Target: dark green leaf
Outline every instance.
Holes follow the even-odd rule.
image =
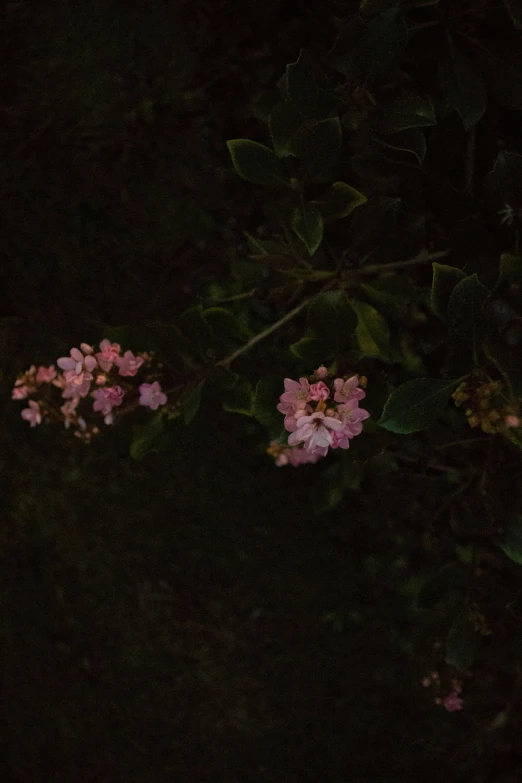
[[[500,547],[507,556],[517,564],[522,565],[522,515],[514,513],[510,514],[504,527],[504,531],[502,540]]]
[[[343,218],[349,215],[355,209],[366,202],[367,198],[362,194],[345,183],[339,181],[332,184],[322,195],[318,200],[311,202],[319,208],[324,220],[334,220]]]
[[[311,256],[313,256],[321,243],[323,235],[323,219],[321,214],[317,208],[311,204],[305,204],[296,208],[292,220],[292,228],[296,235],[302,240]]]
[[[522,283],[522,256],[503,253],[500,258],[500,275],[502,280],[506,280],[512,282]]]
[[[272,150],[263,145],[248,139],[234,139],[227,142],[228,147],[234,167],[239,176],[248,181],[256,184],[274,187],[280,187],[288,184],[283,167],[279,159]]]
[[[383,104],[373,111],[371,117],[371,125],[376,132],[386,134],[394,134],[406,129],[430,126],[436,124],[436,117],[434,109],[429,98],[422,98],[414,94],[410,94],[388,104]]]
[[[163,431],[163,412],[157,412],[146,424],[133,426],[133,438],[130,447],[130,458],[140,461],[150,452],[155,450],[154,445],[160,437]]]
[[[182,396],[180,402],[180,412],[182,420],[185,425],[191,424],[198,412],[201,402],[202,394],[205,384],[205,380],[203,380],[194,387],[186,391]]]
[[[290,155],[297,155],[297,151],[300,139],[303,133],[311,124],[294,105],[287,101],[281,101],[274,106],[269,118],[269,127],[274,148],[278,156],[283,157]]]
[[[428,579],[418,594],[417,604],[419,609],[433,609],[437,604],[451,593],[462,588],[465,580],[465,573],[461,566],[457,563],[447,563],[439,569],[435,575]]]
[[[209,325],[214,335],[214,342],[216,351],[220,349],[229,352],[235,349],[237,345],[250,337],[242,327],[232,312],[226,308],[220,307],[207,308],[203,312],[203,316],[205,320]]]
[[[358,321],[355,332],[358,344],[361,351],[364,355],[373,358],[379,358],[384,361],[389,360],[389,354],[390,334],[388,326],[382,315],[372,306],[366,303],[354,300],[351,304],[357,315]]]
[[[406,317],[409,307],[414,301],[416,292],[415,288],[408,279],[400,276],[386,276],[375,280],[370,284],[362,284],[362,288],[370,302],[378,308],[380,312],[395,320],[400,320]]]
[[[379,423],[381,427],[398,434],[407,434],[425,429],[435,421],[445,408],[458,382],[457,380],[443,380],[426,378],[410,380],[403,384],[393,391],[386,403]]]
[[[486,95],[484,83],[482,77],[471,60],[454,47],[450,40],[439,63],[438,75],[440,88],[443,96],[448,107],[457,111],[461,118],[466,131],[470,130],[484,114],[486,107]]]
[[[200,305],[187,309],[177,320],[177,326],[189,342],[191,349],[196,351],[203,359],[207,359],[212,354],[213,344],[213,333],[203,314],[203,309]]]
[[[301,115],[305,118],[316,122],[329,116],[340,104],[340,100],[334,91],[328,78],[321,67],[310,52],[302,49],[297,62],[286,65],[286,87],[288,99]]]
[[[407,30],[404,16],[401,10],[396,7],[385,11],[372,20],[360,37],[356,46],[350,48],[346,55],[337,58],[335,65],[340,72],[365,84],[372,81],[386,79],[399,64],[407,39]]]
[[[450,266],[434,262],[432,266],[433,268],[433,275],[431,295],[431,306],[436,315],[443,321],[447,322],[447,314],[448,304],[452,293],[457,283],[465,278],[465,274],[460,269]]]
[[[455,287],[449,299],[447,314],[449,328],[453,335],[467,343],[472,347],[474,357],[477,361],[479,349],[490,329],[489,325],[484,312],[484,306],[490,294],[487,288],[480,283],[477,275],[473,274],[460,281]]]
[[[284,392],[284,384],[281,376],[269,374],[264,376],[258,381],[255,392],[253,404],[253,412],[255,417],[259,423],[268,428],[271,436],[276,438],[283,428],[283,416],[277,409],[280,397]]]
[[[416,158],[419,163],[423,162],[426,152],[426,140],[423,132],[416,128],[410,128],[397,133],[375,138],[376,143],[380,145],[397,151],[410,153]]]
[[[338,335],[337,342],[344,346],[357,326],[357,317],[346,296],[342,291],[323,292],[314,298],[308,309],[308,320],[309,324],[317,336],[326,339],[332,339],[333,335]]]
[[[310,498],[313,511],[317,514],[323,513],[332,509],[339,504],[343,497],[344,493],[344,481],[340,463],[332,465],[322,472],[319,481],[313,486],[310,494]]]
[[[335,350],[335,343],[333,339],[315,338],[303,338],[290,346],[290,349],[295,356],[301,359],[311,366],[322,364],[334,354]]]
[[[479,649],[479,637],[472,623],[466,614],[462,613],[457,619],[452,627],[446,640],[445,661],[449,665],[461,670],[465,670],[470,668],[476,660]]]
[[[297,156],[301,159],[305,172],[303,176],[313,178],[330,170],[338,161],[340,153],[342,137],[339,117],[324,119],[311,126],[300,136],[296,151]]]
[[[474,42],[477,53],[476,65],[481,69],[487,85],[499,103],[506,108],[514,110],[522,110],[522,55],[519,49],[514,47],[507,39],[505,35],[496,39],[490,34],[485,40],[478,42]]]
[[[222,395],[222,402],[224,410],[249,416],[254,415],[253,408],[253,391],[250,382],[245,378],[239,377],[235,385],[230,389],[224,391]]]
[[[503,150],[498,153],[493,170],[488,174],[484,182],[483,189],[483,194],[486,199],[490,201],[495,202],[499,205],[504,201],[512,205],[520,203],[522,196],[522,156],[517,153]]]

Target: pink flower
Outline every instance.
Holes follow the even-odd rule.
[[[366,395],[362,389],[358,387],[359,379],[355,376],[350,377],[346,382],[343,378],[338,378],[334,380],[334,387],[335,391],[334,396],[334,400],[339,403],[345,403],[354,400],[362,400]]]
[[[167,397],[161,390],[160,382],[155,382],[151,384],[147,383],[141,384],[139,388],[140,394],[139,404],[150,408],[150,409],[155,411],[161,405],[165,405],[167,401]]]
[[[328,371],[326,367],[322,365],[317,369],[316,369],[314,374],[317,379],[320,380],[324,380],[328,375]]]
[[[119,369],[119,374],[122,376],[135,376],[138,370],[144,362],[143,358],[134,356],[134,354],[129,350],[124,353],[123,357],[119,357],[116,359],[116,363]]]
[[[340,448],[345,449],[349,448],[349,440],[362,433],[362,422],[370,417],[370,413],[363,409],[357,408],[358,402],[354,400],[338,407],[342,429],[334,433],[331,445],[332,449]]]
[[[300,409],[296,411],[291,413],[287,414],[284,420],[284,427],[286,431],[290,432],[294,432],[297,428],[297,423],[298,419],[305,415],[309,415],[313,412],[311,407],[308,404],[304,409]]]
[[[505,419],[505,423],[507,427],[519,427],[520,425],[520,420],[517,416],[513,415],[508,415]]]
[[[80,346],[82,352],[87,355],[92,355],[94,352],[94,348],[86,343],[81,343]]]
[[[327,417],[321,412],[315,412],[308,416],[301,416],[297,421],[297,429],[290,434],[288,441],[290,446],[294,446],[300,443],[304,443],[307,450],[311,452],[316,452],[324,455],[333,441],[332,433],[343,429],[343,423],[339,420],[331,417]]]
[[[463,709],[463,702],[462,698],[458,695],[457,691],[454,691],[446,697],[442,702],[445,709],[449,712],[459,711]]]
[[[101,413],[106,416],[112,413],[112,408],[121,405],[124,396],[124,392],[122,388],[118,386],[97,389],[91,394],[95,401],[93,404],[93,410]]]
[[[36,381],[40,383],[49,383],[55,379],[57,375],[54,365],[48,366],[50,367],[40,366],[38,369],[36,376]]]
[[[107,338],[101,341],[100,346],[101,352],[97,353],[96,356],[99,364],[103,371],[108,372],[110,371],[120,355],[121,347],[118,343],[111,343]]]
[[[93,378],[92,371],[97,365],[96,359],[91,355],[84,355],[78,348],[72,348],[70,352],[70,357],[62,357],[57,360],[58,366],[65,371],[65,378],[68,384],[73,384],[80,385],[87,381],[91,381]],[[92,350],[90,347],[82,343],[82,348]]]
[[[302,376],[298,382],[291,379],[284,379],[284,385],[285,391],[280,397],[280,404],[289,404],[293,406],[293,410],[304,409],[307,403],[310,399],[310,386],[308,380]]]
[[[27,386],[15,386],[12,391],[12,400],[21,400],[27,398],[30,391]]]
[[[64,403],[65,404],[59,408],[61,412],[64,417],[64,424],[66,429],[70,428],[71,423],[76,423],[77,417],[75,410],[79,402],[79,398],[76,397]]]
[[[42,413],[41,415],[39,404],[33,400],[29,400],[29,408],[26,408],[21,411],[21,417],[25,420],[29,422],[31,427],[33,427],[41,423],[42,419]]]
[[[87,396],[90,389],[91,381],[84,378],[81,384],[71,383],[66,384],[63,392],[62,393],[62,398],[66,399],[83,398]]]
[[[310,386],[310,400],[319,402],[320,401],[324,401],[330,397],[330,391],[327,385],[326,385],[322,380]]]

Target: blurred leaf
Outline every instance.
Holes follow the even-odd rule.
[[[486,39],[473,42],[477,53],[476,65],[481,69],[485,82],[496,99],[503,107],[513,110],[522,110],[522,53],[510,43],[505,35],[495,39],[491,34]]]
[[[336,220],[348,216],[355,209],[366,202],[367,198],[359,192],[345,183],[338,181],[329,186],[319,199],[310,202],[318,207],[322,215],[324,220]]]
[[[451,562],[446,564],[440,568],[434,576],[430,577],[421,589],[418,595],[417,604],[419,609],[432,609],[442,600],[451,593],[462,588],[465,581],[465,572],[458,563]]]
[[[407,381],[392,392],[384,407],[379,425],[392,432],[399,434],[408,434],[425,429],[437,419],[445,408],[458,382],[457,380],[443,380],[426,378]]]
[[[290,155],[297,155],[297,151],[300,139],[303,133],[310,125],[311,121],[304,118],[301,112],[292,104],[288,101],[281,101],[274,106],[270,114],[268,123],[275,152],[278,156],[283,157]]]
[[[507,556],[517,564],[522,565],[522,514],[511,513],[504,527],[504,531],[502,540],[500,547]]]
[[[202,394],[205,384],[205,380],[203,380],[194,387],[186,391],[182,396],[180,400],[180,412],[183,423],[188,426],[194,419],[198,412],[201,402]]]
[[[450,297],[447,313],[448,322],[451,333],[471,346],[475,360],[478,361],[478,353],[481,345],[490,330],[489,324],[485,316],[484,306],[490,294],[487,288],[480,283],[477,275],[473,274],[460,281],[455,287]]]
[[[450,631],[446,641],[445,656],[445,662],[454,667],[461,670],[466,670],[470,668],[476,660],[479,649],[479,637],[474,628],[474,625],[466,614],[462,613],[456,620]]]
[[[502,253],[500,259],[500,277],[504,280],[522,283],[522,256],[518,255],[514,255],[507,253]]]
[[[361,351],[364,355],[373,358],[379,358],[384,361],[389,360],[389,352],[390,334],[388,326],[382,315],[372,306],[363,302],[357,301],[352,301],[351,304],[357,315],[358,321],[355,332],[358,344]]]
[[[381,80],[387,78],[399,64],[404,49],[407,41],[407,29],[404,15],[400,9],[394,7],[381,13],[371,21],[359,37],[355,46],[350,46],[346,54],[335,57],[335,68],[348,77],[355,78],[361,83],[365,84],[374,80]]]
[[[163,432],[163,412],[159,412],[152,417],[146,424],[133,426],[133,437],[130,447],[130,455],[132,459],[139,461],[143,459],[147,454],[155,450],[154,445]]]
[[[246,378],[238,377],[237,381],[233,387],[224,391],[222,395],[222,402],[224,410],[230,412],[239,413],[248,416],[254,416],[253,405],[253,392],[251,384]]]
[[[505,6],[508,13],[512,20],[514,25],[517,30],[522,30],[522,0],[502,0]]]
[[[483,187],[483,195],[485,199],[501,204],[502,202],[506,202],[512,205],[520,203],[522,199],[522,156],[517,153],[509,151],[501,150],[498,154],[495,161],[493,169],[485,179]]]
[[[272,150],[263,145],[248,139],[236,139],[226,141],[234,167],[239,176],[248,181],[256,184],[274,187],[280,187],[288,184],[283,167],[279,159]]]
[[[388,104],[382,104],[373,111],[370,118],[373,129],[379,133],[388,134],[394,134],[412,128],[426,127],[436,124],[436,116],[431,100],[413,94],[409,94]]]
[[[277,409],[280,397],[284,392],[284,382],[280,375],[270,374],[260,378],[256,386],[253,403],[253,413],[258,422],[264,426],[267,427],[272,437],[276,437],[281,431],[283,427],[283,416]]]
[[[362,284],[362,289],[372,304],[378,307],[381,312],[393,319],[398,320],[405,318],[407,314],[409,306],[415,301],[416,295],[416,290],[412,283],[406,278],[402,276],[385,276],[374,280],[369,284]]]
[[[228,309],[221,307],[212,307],[204,310],[202,314],[205,320],[213,331],[215,348],[229,352],[235,349],[239,343],[243,342],[248,336],[245,332],[244,328],[239,324],[234,314]]]
[[[320,245],[323,237],[323,219],[321,214],[317,208],[311,204],[303,204],[296,208],[292,220],[292,228],[295,234],[302,240],[312,257]]]
[[[397,133],[375,138],[375,142],[380,145],[398,151],[412,153],[420,164],[423,162],[426,152],[426,140],[423,132],[416,128],[409,128]]]
[[[312,508],[315,514],[320,514],[332,509],[340,503],[344,494],[344,482],[340,464],[337,463],[330,466],[321,473],[319,480],[313,486],[311,490],[310,497]]]
[[[288,64],[286,70],[286,88],[289,101],[304,118],[312,120],[316,122],[327,117],[340,105],[340,101],[323,69],[313,56],[310,51],[302,49],[298,59],[295,63]]]
[[[337,163],[340,155],[342,137],[340,121],[338,117],[323,120],[311,126],[301,134],[296,147],[296,155],[301,159],[305,169],[305,177],[313,178],[329,170],[333,165]]]
[[[341,351],[357,326],[357,316],[343,291],[329,291],[317,295],[308,307],[308,323],[318,337],[335,342]]]
[[[305,337],[290,346],[290,349],[294,355],[312,366],[321,364],[334,355],[335,349],[335,344],[332,339],[318,338],[311,338]]]
[[[465,274],[460,269],[435,262],[432,264],[433,270],[433,277],[431,293],[431,306],[435,314],[439,316],[443,322],[447,323],[447,314],[448,304],[452,293],[457,283],[461,281],[465,278]]]
[[[200,305],[187,309],[177,320],[177,325],[183,334],[189,341],[191,349],[195,349],[203,359],[208,359],[212,353],[213,345],[213,333],[203,314],[203,308]]]
[[[438,74],[440,89],[448,107],[457,111],[461,118],[465,130],[469,131],[482,117],[486,109],[486,93],[483,79],[471,60],[454,47],[453,42],[450,39],[439,63]]]

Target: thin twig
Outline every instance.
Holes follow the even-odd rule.
[[[451,250],[446,250],[429,253],[425,251],[421,251],[416,257],[403,261],[393,262],[385,264],[370,265],[357,270],[358,274],[374,274],[387,271],[387,270],[398,269],[415,265],[429,262],[444,258],[451,254]]]
[[[216,366],[228,367],[237,357],[248,351],[254,346],[265,338],[298,315],[313,299],[309,298],[302,302],[276,322],[268,327],[263,331],[254,336],[251,340],[227,357],[217,362]]]

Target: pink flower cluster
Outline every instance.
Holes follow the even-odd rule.
[[[355,375],[328,381],[328,370],[324,367],[319,367],[311,378],[302,377],[297,381],[288,378],[284,380],[284,392],[281,396],[277,409],[285,415],[284,427],[290,434],[288,438],[288,447],[278,447],[273,441],[268,450],[275,458],[277,466],[289,464],[294,465],[315,462],[326,455],[329,449],[349,449],[350,440],[362,432],[362,422],[370,416],[369,412],[359,407],[359,401],[366,396],[360,384],[364,384],[366,380]]]
[[[138,389],[132,380],[144,364],[150,365],[150,358],[147,354],[135,355],[129,349],[122,354],[120,345],[104,338],[100,343],[98,352],[91,346],[85,343],[71,349],[69,356],[58,358],[56,364],[62,372],[57,372],[54,364],[48,367],[32,365],[25,373],[16,380],[12,393],[12,400],[28,400],[28,407],[22,410],[21,415],[33,428],[41,423],[44,417],[61,420],[67,429],[73,424],[77,436],[87,441],[100,430],[95,423],[89,425],[86,420],[87,415],[86,404],[88,399],[92,400],[91,413],[101,414],[106,425],[114,423],[115,408],[125,413],[140,405],[156,410],[167,403],[167,398],[158,381],[140,383]],[[61,391],[62,404],[53,402],[52,386]],[[80,403],[84,409],[81,416],[77,410]]]
[[[454,678],[451,682],[451,687],[454,689],[444,698],[439,696],[434,699],[435,704],[442,706],[448,712],[453,712],[462,710],[464,706],[463,698],[460,695],[462,691],[462,686],[460,681]],[[440,687],[440,677],[439,672],[435,671],[421,681],[424,688],[432,686]]]

